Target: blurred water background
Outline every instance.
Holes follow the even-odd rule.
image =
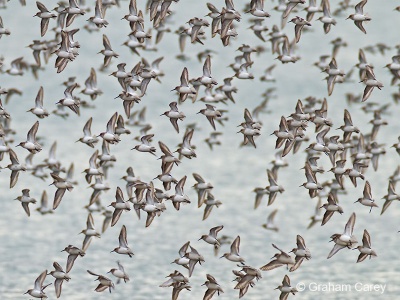
[[[178,35],[173,32],[194,17],[203,18],[208,12],[205,1],[180,1],[171,5],[173,13],[167,25],[171,29],[157,46],[157,52],[141,51],[141,55],[149,61],[164,56],[160,66],[165,74],[160,83],[152,81],[142,101],[134,106],[133,111],[147,107],[146,120],[153,126],[154,146],[160,139],[173,150],[182,139],[185,125],[196,122],[200,129],[195,131],[192,143],[196,146],[197,159],[185,160],[171,172],[178,179],[187,174],[185,190],[193,202],[177,211],[167,202],[167,210],[146,229],[144,214],[139,221],[134,211],[123,213],[118,223],[92,242],[84,258],[78,258],[70,274],[72,280],[63,284],[61,299],[169,299],[173,289],[157,287],[176,269],[187,275],[185,268],[169,263],[178,257],[178,249],[188,240],[205,257],[205,263],[196,267],[190,281],[192,292],[183,291],[178,299],[201,299],[206,289],[203,285],[207,274],[213,275],[225,291],[217,299],[236,299],[238,295],[231,270],[238,269],[234,263],[214,256],[212,246],[198,239],[212,227],[224,224],[221,234],[241,237],[240,252],[247,264],[258,268],[267,263],[276,252],[271,242],[288,251],[294,247],[297,233],[304,237],[313,259],[304,262],[298,270],[290,274],[285,267],[262,273],[263,277],[246,295],[245,299],[270,299],[279,297],[279,291],[273,289],[281,283],[285,274],[289,274],[292,285],[303,282],[307,288],[290,299],[394,299],[399,293],[398,235],[399,205],[395,203],[381,216],[382,198],[387,192],[388,178],[398,166],[399,156],[391,146],[399,136],[398,107],[390,96],[399,89],[390,85],[391,75],[384,67],[397,52],[399,13],[393,10],[397,1],[368,1],[364,11],[371,15],[372,21],[363,26],[368,30],[366,36],[346,17],[355,10],[351,9],[336,17],[338,23],[325,35],[316,15],[309,30],[303,33],[296,52],[302,58],[294,64],[282,65],[271,52],[269,42],[263,43],[248,29],[250,16],[242,12],[242,21],[237,24],[238,37],[225,48],[218,37],[211,39],[210,29],[206,28],[205,45],[186,43],[185,54],[190,60],[179,61]],[[77,234],[86,227],[87,210],[83,208],[88,202],[91,192],[81,172],[86,168],[93,149],[75,141],[81,137],[83,126],[89,117],[93,117],[92,132],[97,135],[104,130],[107,122],[114,112],[123,113],[122,100],[114,99],[122,90],[115,78],[107,75],[116,70],[117,63],[125,62],[130,70],[141,58],[122,45],[130,31],[128,23],[121,19],[128,11],[128,1],[120,1],[120,7],[108,8],[106,16],[109,26],[91,34],[82,28],[94,13],[94,1],[90,12],[74,21],[70,28],[81,28],[74,38],[81,44],[78,57],[60,74],[56,74],[53,56],[36,81],[28,71],[21,78],[0,73],[0,87],[15,87],[23,91],[23,96],[15,95],[5,107],[12,117],[11,127],[16,130],[14,146],[24,140],[36,117],[26,111],[32,107],[39,87],[44,86],[44,105],[51,112],[65,91],[62,82],[72,75],[82,87],[92,67],[96,68],[99,86],[105,92],[93,102],[94,109],[82,108],[80,117],[69,111],[69,117],[65,120],[53,114],[41,121],[38,133],[44,149],[33,158],[36,164],[45,159],[53,142],[57,141],[57,157],[65,167],[75,164],[75,178],[79,183],[72,192],[66,192],[56,213],[42,216],[35,209],[39,204],[32,205],[29,219],[16,199],[24,188],[29,188],[32,196],[38,200],[45,189],[51,201],[55,191],[50,179],[43,181],[21,171],[16,187],[9,189],[9,170],[5,169],[0,172],[0,294],[2,299],[28,299],[29,295],[22,295],[44,269],[51,270],[53,261],[58,261],[65,269],[67,254],[59,252],[70,243],[80,247],[84,236]],[[328,97],[324,73],[312,65],[322,55],[331,53],[331,41],[340,36],[349,46],[340,50],[336,59],[339,67],[347,72],[357,63],[359,49],[380,42],[393,48],[384,54],[366,52],[368,62],[375,66],[375,75],[384,85],[382,91],[374,90],[367,102],[390,103],[389,114],[382,116],[390,123],[379,130],[377,141],[385,144],[387,153],[380,158],[378,172],[369,167],[365,174],[372,187],[372,193],[379,207],[370,213],[368,208],[354,203],[362,194],[364,182],[360,181],[356,189],[346,177],[345,182],[347,193],[339,198],[345,214],[336,215],[325,225],[306,230],[316,202],[301,185],[305,180],[303,168],[306,155],[304,151],[286,156],[289,166],[280,170],[278,181],[285,189],[272,206],[267,207],[266,198],[258,209],[254,211],[254,187],[268,185],[266,170],[274,156],[275,137],[269,134],[278,127],[280,118],[294,112],[297,100],[310,96],[328,99],[328,114],[334,125],[328,135],[343,134],[336,128],[343,124],[343,109],[348,109],[356,126],[364,133],[370,132],[372,115],[363,113],[361,103],[349,105],[345,98],[345,93],[361,94],[364,88],[355,69],[351,83],[337,84],[332,95]],[[234,96],[236,103],[218,104],[217,108],[226,110],[229,118],[224,127],[217,123],[217,130],[223,132],[220,145],[211,151],[203,140],[213,131],[205,117],[197,113],[205,103],[187,101],[178,107],[188,116],[180,123],[181,133],[177,134],[166,117],[160,116],[178,96],[170,90],[177,85],[183,68],[188,67],[190,78],[202,76],[202,63],[197,60],[196,53],[212,48],[212,74],[220,84],[233,73],[228,66],[239,53],[236,49],[243,44],[265,47],[265,52],[252,55],[254,80],[232,80],[238,91]],[[11,34],[0,39],[0,54],[4,56],[3,71],[8,68],[11,61],[20,56],[33,63],[31,51],[27,46],[35,39],[40,39],[40,20],[32,16],[38,11],[33,0],[23,7],[15,0],[7,3],[7,8],[0,11],[4,26],[11,30]],[[140,133],[134,126],[130,136],[123,135],[119,144],[110,147],[117,159],[106,180],[111,189],[100,197],[104,206],[113,202],[117,185],[124,189],[125,183],[121,178],[128,166],[132,166],[137,176],[147,183],[161,173],[160,162],[152,155],[129,150],[139,143],[132,138]],[[332,233],[341,233],[352,211],[357,213],[355,233],[360,243],[364,229],[368,230],[378,257],[356,264],[358,250],[342,250],[330,259],[325,259],[334,244],[328,242]],[[257,148],[239,146],[243,139],[236,126],[242,122],[244,108],[251,110],[262,101],[262,93],[269,87],[277,88],[268,104],[269,113],[262,115],[262,135],[256,139]],[[203,208],[197,208],[197,194],[191,187],[195,182],[192,175],[195,171],[214,185],[213,194],[224,204],[213,210],[209,218],[202,222]],[[115,266],[118,259],[131,277],[131,282],[118,284],[111,294],[93,292],[97,284],[86,270],[104,274]],[[98,70],[102,62],[102,33],[107,35],[114,50],[120,55],[103,74]],[[123,223],[127,226],[128,241],[135,254],[133,258],[109,252],[118,246],[118,234]],[[351,284],[352,291],[335,292],[309,291],[309,283],[326,284]],[[274,208],[278,209],[276,222],[280,229],[278,233],[264,230],[261,226]],[[278,2],[266,1],[265,8],[273,16],[264,22],[271,29],[273,24],[280,24],[280,14],[271,9]],[[355,283],[387,285],[384,292],[356,291]],[[259,81],[264,69],[273,64],[278,64],[273,74],[277,82],[267,83]],[[288,23],[284,30],[291,40],[294,36],[294,26]],[[95,225],[100,231],[103,215],[94,212]],[[28,153],[24,149],[14,148],[21,163]],[[332,167],[327,156],[318,161],[327,171]],[[52,284],[45,290],[50,299],[56,298]],[[333,178],[332,173],[318,175],[319,182]],[[55,21],[51,19],[49,30],[44,38],[51,37]],[[314,128],[311,124],[306,133],[314,142]],[[236,9],[244,8],[244,1],[235,1]],[[145,14],[145,29],[150,28],[149,15]],[[55,1],[42,1],[50,9],[55,5]],[[145,12],[145,1],[138,1],[138,7]],[[212,3],[220,9],[225,3],[219,0]],[[0,165],[5,168],[9,160],[7,154]],[[305,12],[300,10],[290,16],[305,16]],[[220,251],[221,255],[230,249],[225,244]],[[332,12],[337,6],[337,1],[331,1]],[[161,182],[154,180],[156,186],[161,188]],[[84,94],[81,98],[90,101]]]

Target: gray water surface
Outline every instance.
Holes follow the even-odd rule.
[[[398,91],[397,86],[390,86],[391,74],[384,67],[396,53],[395,46],[398,42],[399,13],[393,10],[396,3],[369,0],[365,8],[373,20],[363,26],[368,30],[366,36],[346,17],[355,11],[351,8],[336,18],[337,24],[325,35],[321,23],[314,18],[308,31],[303,33],[296,52],[302,58],[294,64],[282,65],[270,51],[270,43],[263,43],[248,29],[250,16],[242,12],[242,21],[237,24],[238,36],[228,47],[223,47],[218,37],[212,39],[208,27],[204,46],[187,41],[185,53],[191,60],[183,62],[174,57],[179,54],[178,37],[173,31],[193,17],[203,18],[208,12],[205,1],[182,1],[170,5],[175,14],[170,19],[171,33],[166,33],[156,52],[140,52],[149,61],[165,56],[160,66],[165,73],[161,83],[151,81],[146,94],[132,110],[147,108],[146,120],[153,126],[154,146],[160,139],[174,151],[182,139],[185,125],[196,122],[201,129],[195,131],[192,142],[196,147],[197,158],[185,159],[171,172],[178,180],[187,174],[185,190],[192,202],[177,211],[167,202],[167,210],[146,229],[144,212],[139,221],[134,212],[123,213],[118,223],[92,242],[84,258],[78,258],[70,273],[71,281],[63,284],[61,299],[169,299],[173,289],[158,287],[174,269],[188,275],[186,269],[169,263],[177,258],[179,249],[187,240],[205,257],[205,263],[196,267],[190,281],[192,292],[182,291],[178,299],[201,299],[206,289],[203,285],[207,274],[213,275],[225,291],[217,299],[236,299],[238,295],[231,270],[238,269],[234,263],[214,256],[212,246],[197,240],[213,226],[225,225],[220,234],[241,237],[240,253],[246,260],[246,264],[259,268],[267,263],[276,252],[271,242],[288,252],[295,247],[296,235],[301,234],[312,254],[312,259],[304,262],[299,269],[290,274],[285,266],[262,274],[263,278],[246,294],[245,299],[270,299],[279,297],[279,291],[273,289],[280,285],[285,274],[289,275],[292,285],[306,289],[296,295],[296,299],[394,299],[399,293],[398,235],[399,203],[393,203],[381,217],[382,198],[387,192],[388,178],[399,165],[399,156],[391,145],[397,142],[400,124],[397,117],[398,106],[391,100],[391,94]],[[0,87],[15,87],[24,91],[22,96],[15,95],[5,107],[12,117],[12,128],[17,130],[11,148],[24,140],[36,117],[26,111],[32,107],[39,87],[44,86],[44,105],[51,112],[64,92],[63,81],[74,75],[82,87],[92,67],[96,69],[99,87],[105,92],[94,101],[95,109],[81,109],[80,117],[70,111],[66,121],[54,115],[40,121],[38,133],[44,148],[33,160],[36,165],[45,159],[53,142],[57,141],[57,157],[67,169],[72,162],[75,166],[75,178],[79,183],[72,192],[66,192],[60,205],[53,214],[41,216],[36,210],[38,204],[30,206],[32,216],[28,217],[15,199],[24,188],[29,188],[32,196],[39,200],[43,190],[47,191],[51,202],[56,190],[48,177],[44,182],[22,171],[15,188],[9,189],[9,169],[0,172],[0,299],[29,299],[23,293],[33,286],[34,281],[43,270],[51,271],[54,260],[65,266],[67,255],[60,251],[70,244],[80,247],[83,239],[78,233],[86,226],[87,210],[83,208],[89,201],[91,192],[81,172],[88,167],[88,161],[94,150],[76,141],[81,137],[83,126],[89,117],[93,117],[92,134],[103,132],[114,111],[124,115],[121,99],[113,99],[122,91],[116,79],[107,75],[116,70],[117,63],[126,62],[129,70],[141,59],[122,45],[130,31],[128,23],[121,19],[128,11],[128,1],[121,1],[120,6],[108,9],[106,16],[109,26],[91,34],[82,29],[87,19],[94,14],[94,3],[90,3],[92,11],[76,18],[70,28],[81,28],[74,38],[80,42],[79,56],[59,75],[54,68],[54,55],[36,80],[27,72],[22,78],[0,73]],[[274,158],[275,137],[269,134],[278,127],[280,118],[294,112],[297,100],[310,96],[328,99],[328,115],[334,124],[328,135],[342,135],[338,127],[343,124],[343,109],[348,109],[356,126],[365,134],[370,132],[372,115],[363,113],[360,103],[347,105],[345,93],[361,94],[364,88],[355,69],[350,83],[336,84],[333,94],[328,98],[324,73],[312,65],[322,55],[331,53],[330,41],[340,36],[349,46],[340,50],[336,59],[339,67],[347,72],[357,63],[358,49],[380,42],[392,47],[385,55],[366,53],[368,61],[374,66],[375,75],[385,85],[381,91],[375,89],[367,102],[391,103],[390,115],[383,115],[390,125],[380,128],[376,141],[385,144],[387,153],[380,158],[378,172],[369,167],[365,174],[379,208],[369,213],[369,208],[354,203],[362,194],[364,182],[360,180],[356,189],[346,177],[345,182],[347,193],[339,198],[345,214],[336,215],[325,225],[306,230],[316,202],[301,185],[304,181],[305,143],[299,153],[287,155],[289,167],[279,170],[278,183],[286,188],[271,207],[267,207],[265,198],[258,209],[254,211],[254,187],[268,185],[266,170]],[[227,67],[239,53],[236,49],[242,44],[262,45],[267,51],[252,55],[254,80],[232,80],[237,89],[236,103],[218,104],[217,109],[226,109],[229,120],[224,127],[217,123],[217,130],[223,132],[220,145],[211,151],[204,141],[212,130],[205,117],[197,112],[204,107],[204,103],[187,101],[178,106],[187,116],[179,125],[182,132],[177,135],[166,116],[160,116],[178,96],[170,90],[177,86],[183,67],[188,67],[190,78],[201,76],[203,62],[197,62],[196,54],[205,49],[214,49],[217,53],[212,55],[212,74],[220,84],[234,72]],[[11,29],[11,34],[0,39],[0,54],[5,57],[3,70],[8,69],[11,61],[21,56],[33,64],[31,50],[25,46],[40,38],[40,19],[31,17],[38,11],[33,0],[22,8],[18,1],[12,1],[0,12],[5,27]],[[137,176],[147,183],[161,173],[160,162],[152,155],[129,150],[139,143],[132,138],[140,133],[137,127],[132,127],[130,136],[121,136],[121,142],[110,147],[117,160],[106,179],[111,189],[100,196],[104,207],[113,201],[118,185],[124,190],[125,182],[121,178],[128,166],[132,166]],[[327,256],[333,246],[329,241],[332,233],[341,233],[352,211],[357,215],[354,232],[360,243],[364,228],[370,233],[373,248],[379,256],[357,264],[358,251],[344,249],[327,261]],[[242,122],[244,108],[251,110],[262,101],[261,94],[269,87],[277,88],[267,107],[270,113],[261,115],[262,133],[256,140],[257,148],[239,146],[243,139],[236,126]],[[197,194],[191,187],[195,182],[191,173],[198,173],[214,185],[213,194],[224,204],[214,209],[207,220],[202,221],[203,208],[197,208]],[[123,264],[131,279],[128,283],[121,283],[111,292],[95,293],[96,282],[85,270],[103,274],[116,267],[117,259]],[[98,70],[103,59],[100,53],[103,33],[107,35],[115,51],[120,54],[103,74]],[[127,228],[129,244],[135,254],[133,258],[109,252],[118,246],[118,236],[123,223]],[[279,233],[267,231],[261,227],[269,213],[278,207],[276,222],[280,229]],[[273,24],[280,24],[280,14],[271,9],[277,2],[267,1],[265,8],[273,16],[264,22],[271,28]],[[277,64],[274,83],[261,82],[259,78],[270,64]],[[103,219],[101,213],[93,213],[96,228],[100,230]],[[14,148],[21,163],[28,153],[24,148]],[[287,24],[284,30],[291,40],[294,36],[294,24]],[[318,160],[326,171],[332,167],[327,156]],[[333,178],[331,173],[317,174],[319,183]],[[52,38],[55,21],[51,19],[49,29],[44,38]],[[50,300],[56,298],[52,284],[45,290]],[[312,143],[315,139],[314,126],[310,124],[307,133]],[[6,154],[0,165],[6,167],[10,160]],[[150,28],[149,15],[145,14],[145,28]],[[51,1],[42,1],[50,10],[55,4]],[[145,1],[138,1],[138,8],[145,10]],[[243,9],[243,3],[235,0],[236,9]],[[219,9],[224,5],[224,1],[213,1]],[[230,250],[225,244],[220,251],[220,255]],[[332,12],[337,6],[336,1],[331,1]],[[163,187],[158,180],[154,180],[156,187]],[[296,14],[304,17],[305,13],[299,10]],[[91,101],[81,93],[80,98]],[[53,282],[50,275],[45,282]],[[162,155],[157,146],[157,156]]]

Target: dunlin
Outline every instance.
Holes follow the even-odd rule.
[[[206,274],[207,280],[203,285],[206,285],[207,289],[204,295],[203,300],[209,300],[215,295],[213,294],[217,293],[219,297],[220,293],[223,293],[223,291],[221,287],[213,276],[209,274]]]
[[[28,216],[29,218],[30,214],[29,203],[33,203],[34,204],[36,203],[36,199],[32,198],[29,194],[30,190],[28,189],[23,189],[22,192],[22,196],[18,196],[15,200],[19,200],[21,203],[23,208]]]
[[[353,234],[354,224],[355,226],[356,216],[354,212],[353,212],[345,226],[345,230],[344,230],[343,234],[333,234],[331,237],[331,242],[332,240],[335,244],[328,256],[328,260],[330,258],[340,250],[346,247],[350,249],[356,244],[358,243],[356,238]]]
[[[260,268],[260,270],[264,271],[268,271],[284,265],[291,266],[295,265],[296,262],[295,262],[294,258],[290,256],[290,255],[279,248],[274,244],[271,245],[276,249],[280,251],[280,253],[276,253],[272,258],[274,259],[268,263]]]
[[[39,127],[39,121],[36,121],[27,134],[27,140],[24,142],[19,143],[17,146],[20,146],[26,149],[30,152],[36,154],[36,153],[41,151],[42,150],[42,146],[37,142],[36,137],[37,132]]]
[[[363,8],[367,2],[367,0],[362,0],[362,1],[358,3],[355,7],[355,14],[351,14],[347,19],[352,19],[357,27],[365,34],[366,34],[366,32],[363,26],[363,24],[362,22],[366,21],[370,21],[371,19],[372,18],[365,14],[364,15]]]
[[[276,231],[276,232],[279,231],[279,228],[275,225],[274,220],[275,216],[278,211],[278,209],[275,209],[268,215],[267,219],[267,223],[263,224],[262,227],[266,229]]]
[[[290,280],[288,276],[286,274],[282,282],[282,285],[280,285],[275,289],[279,289],[281,292],[279,300],[285,300],[287,299],[289,294],[291,293],[291,294],[295,295],[296,292],[298,292],[298,290],[290,285]]]
[[[200,264],[205,261],[203,256],[199,254],[199,253],[196,249],[191,246],[188,247],[190,247],[190,251],[185,253],[185,257],[189,259],[189,276],[190,278],[194,270],[196,263],[198,263]]]
[[[54,283],[56,296],[58,299],[61,295],[62,283],[63,285],[64,280],[67,281],[68,281],[72,278],[67,274],[69,273],[64,272],[64,271],[60,264],[54,261],[53,266],[55,269],[48,274],[46,275],[51,275],[55,278],[55,282]]]
[[[86,250],[87,250],[90,244],[92,237],[94,236],[98,238],[102,237],[101,236],[101,234],[97,232],[94,226],[94,222],[93,217],[91,213],[88,214],[86,225],[86,229],[82,230],[81,233],[85,234],[85,237],[83,243],[82,250],[84,254]],[[68,266],[67,268],[67,273],[68,271]]]
[[[325,212],[322,221],[321,226],[325,225],[329,220],[332,217],[333,213],[337,211],[338,212],[342,215],[343,211],[342,207],[338,205],[338,202],[336,196],[333,195],[335,194],[329,193],[327,201],[329,201],[326,203],[319,207],[321,208],[325,208],[326,211]]]
[[[364,261],[369,255],[370,259],[372,256],[377,256],[376,252],[371,248],[371,240],[370,235],[366,229],[364,229],[364,231],[362,241],[363,245],[361,247],[361,245],[354,249],[358,249],[360,252],[359,257],[358,255],[357,263]]]
[[[114,211],[112,217],[111,226],[114,226],[118,221],[122,213],[122,211],[130,211],[130,203],[131,202],[127,201],[125,203],[122,190],[118,187],[117,188],[115,197],[116,199],[116,201],[111,203],[112,204],[108,205],[114,207]]]
[[[240,236],[237,236],[233,242],[232,242],[229,253],[226,253],[220,258],[224,257],[228,260],[232,261],[233,262],[238,262],[244,265],[244,258],[239,254],[240,240]]]
[[[203,240],[208,243],[214,245],[214,248],[219,248],[220,246],[220,244],[217,238],[217,236],[218,232],[222,230],[224,226],[222,225],[220,226],[218,226],[211,228],[208,235],[202,235],[199,240]]]
[[[310,250],[306,247],[305,242],[302,236],[298,235],[297,234],[296,240],[297,248],[292,249],[290,252],[293,252],[295,255],[295,264],[290,268],[290,272],[294,271],[300,266],[304,259],[311,259],[311,254]]]
[[[41,18],[41,36],[43,37],[45,34],[48,28],[49,20],[52,18],[56,18],[57,16],[57,15],[50,12],[41,2],[37,1],[36,2],[37,7],[40,11],[34,16],[39,16],[37,17]]]
[[[119,284],[121,280],[122,279],[123,279],[125,283],[130,280],[130,279],[124,268],[120,262],[118,261],[117,260],[118,269],[114,268],[113,268],[108,272],[110,273],[116,277],[117,277],[117,282],[115,283]]]
[[[47,270],[44,270],[35,281],[33,289],[30,289],[26,292],[23,294],[28,294],[33,297],[36,298],[45,299],[48,297],[47,296],[44,291],[45,288],[51,284],[52,283],[46,284],[48,285],[43,285],[45,279],[47,275]]]
[[[111,279],[108,278],[102,275],[99,275],[89,270],[86,271],[91,275],[96,276],[99,283],[97,287],[95,289],[96,292],[102,292],[108,288],[110,293],[112,292],[110,291],[114,288],[114,284]]]
[[[118,247],[111,251],[111,252],[115,252],[119,254],[125,254],[131,257],[134,255],[132,251],[129,247],[127,241],[127,234],[126,227],[127,226],[123,225],[120,232],[119,237],[119,247]]]
[[[61,252],[65,251],[66,252],[69,254],[67,259],[66,272],[67,273],[69,273],[72,268],[75,261],[78,256],[79,256],[83,257],[85,254],[85,252],[77,247],[76,247],[72,245],[69,245],[63,249]]]

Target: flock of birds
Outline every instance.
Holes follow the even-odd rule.
[[[43,215],[54,213],[83,178],[93,191],[86,207],[88,212],[82,245],[68,245],[63,249],[69,254],[66,263],[53,261],[53,271],[43,270],[25,294],[43,300],[49,295],[50,275],[54,278],[55,297],[62,297],[62,287],[75,275],[70,275],[76,260],[79,265],[82,256],[89,255],[92,238],[100,238],[110,226],[121,227],[117,246],[112,252],[132,258],[134,254],[128,242],[128,229],[119,219],[133,209],[139,218],[146,213],[145,228],[154,222],[163,222],[162,215],[168,213],[170,201],[175,210],[184,212],[186,205],[195,205],[186,193],[188,179],[194,178],[198,208],[204,208],[203,221],[224,202],[213,193],[214,185],[195,170],[181,178],[174,178],[172,172],[198,158],[195,150],[208,144],[210,151],[217,152],[223,140],[223,134],[216,129],[228,122],[229,111],[245,100],[235,96],[239,89],[234,82],[251,82],[257,79],[272,86],[275,81],[274,71],[278,63],[267,66],[263,75],[256,79],[251,70],[253,63],[266,64],[253,57],[269,50],[283,65],[301,60],[302,37],[310,28],[317,30],[320,21],[328,40],[337,23],[349,19],[355,23],[354,34],[367,34],[368,27],[373,27],[374,16],[369,16],[367,0],[355,4],[345,0],[330,6],[329,0],[298,0],[279,1],[278,5],[267,11],[262,0],[252,0],[242,4],[227,0],[221,9],[212,3],[204,3],[210,12],[205,16],[192,16],[186,20],[174,19],[181,3],[177,0],[121,1],[115,0],[77,1],[59,1],[54,9],[50,1],[36,2],[37,36],[28,47],[33,51],[33,60],[21,57],[11,60],[11,53],[1,60],[2,76],[28,77],[29,69],[39,82],[42,71],[53,67],[55,78],[68,71],[78,58],[81,45],[74,37],[81,29],[93,34],[102,34],[103,49],[99,51],[104,57],[103,64],[92,68],[78,97],[79,84],[72,75],[64,83],[64,97],[54,104],[44,101],[45,89],[40,85],[33,108],[27,110],[39,119],[30,127],[25,141],[14,142],[15,131],[11,124],[12,114],[5,110],[21,97],[30,98],[15,86],[0,86],[0,158],[4,163],[8,156],[11,163],[5,167],[11,171],[9,188],[13,189],[18,182],[19,174],[28,172],[56,188],[54,193],[44,189],[37,212]],[[400,180],[400,167],[387,181],[388,190],[383,202],[376,201],[366,171],[371,168],[378,173],[379,159],[388,149],[378,141],[381,126],[389,125],[385,117],[390,112],[390,105],[373,102],[368,99],[385,85],[376,78],[373,64],[368,61],[366,53],[385,55],[394,48],[400,53],[400,46],[379,44],[359,49],[358,62],[348,73],[340,68],[339,50],[347,46],[347,42],[339,38],[332,41],[332,54],[321,56],[314,66],[326,74],[327,94],[320,97],[313,95],[296,101],[293,112],[281,117],[275,131],[262,125],[269,108],[269,101],[276,96],[274,87],[268,88],[257,106],[243,111],[243,119],[235,121],[243,138],[237,142],[250,153],[256,148],[263,131],[269,131],[276,139],[272,167],[267,169],[268,185],[254,188],[256,209],[262,204],[264,196],[269,198],[265,206],[273,206],[285,191],[284,183],[279,175],[280,169],[288,166],[285,156],[306,154],[304,173],[305,181],[302,185],[315,203],[315,212],[308,227],[323,226],[344,210],[339,199],[349,188],[346,181],[364,185],[363,193],[355,203],[366,206],[370,211],[380,209],[382,215],[399,196],[396,192],[396,182]],[[41,135],[42,120],[49,117],[69,119],[85,110],[95,107],[103,92],[97,82],[97,75],[119,83],[121,91],[115,98],[122,100],[122,105],[116,105],[102,132],[91,133],[93,117],[89,118],[75,147],[91,147],[94,151],[88,159],[88,168],[84,169],[85,162],[79,161],[80,175],[74,175],[74,162],[67,169],[57,157],[57,139],[49,148]],[[296,246],[289,253],[272,242],[272,247],[278,251],[264,266],[249,266],[240,252],[241,238],[220,234],[224,225],[211,227],[208,234],[193,237],[211,245],[216,256],[223,245],[230,245],[230,250],[220,256],[236,264],[232,278],[241,298],[261,279],[264,272],[283,266],[292,273],[313,256],[301,234],[292,239]],[[177,96],[160,118],[167,117],[172,125],[161,130],[181,134],[186,115],[180,109],[201,101],[205,107],[196,112],[208,118],[201,124],[188,124],[182,133],[182,141],[176,148],[161,141],[163,132],[153,134],[151,120],[146,120],[146,100],[156,88]],[[196,78],[188,67],[173,72],[177,87],[165,87],[162,81],[165,75],[162,65],[166,57],[160,57],[149,63],[145,54],[163,47],[164,38],[173,39],[172,26],[182,24],[175,32],[179,45],[179,53],[166,54],[168,60],[189,61],[188,43],[201,45],[204,50],[196,54],[204,73]],[[173,261],[177,266],[159,286],[172,288],[172,299],[177,300],[181,291],[189,291],[193,288],[189,281],[197,264],[205,263],[205,257],[196,250],[191,240],[177,250],[179,257]],[[327,256],[328,260],[342,249],[358,249],[357,264],[377,255],[367,227],[360,238],[353,234],[357,214],[345,212],[348,218],[343,231],[329,236],[334,246]],[[118,158],[111,152],[134,131],[139,132],[134,147],[126,150],[136,157],[153,155],[162,172],[149,181],[143,181],[135,174],[141,172],[129,166],[125,172],[114,168]],[[359,105],[371,118],[372,130],[358,127],[347,108],[343,113],[343,123],[329,113],[330,95],[344,82],[354,85],[353,93],[346,94],[348,105]],[[261,46],[241,45],[227,77],[221,79],[214,77],[213,61],[222,61],[224,52],[240,42],[240,28],[245,21],[252,25],[246,29]],[[106,274],[100,263],[96,271],[86,270],[99,281],[95,292],[112,291],[120,281],[134,285],[120,260],[117,265]],[[106,34],[101,33],[106,26],[120,26],[130,32],[128,41],[122,43],[131,51],[131,61],[122,62]],[[208,300],[224,292],[219,279],[207,273],[203,299]],[[384,87],[395,86],[400,78],[400,54],[395,54],[386,66],[393,80]],[[28,218],[36,201],[26,186],[17,198]],[[277,288],[280,292],[279,299],[284,300],[298,292],[286,274]],[[126,24],[114,24],[107,21],[106,11],[118,9],[127,11],[121,18]],[[125,188],[111,187],[107,180],[110,169],[122,176]],[[279,210],[274,208],[263,225],[265,229],[279,231],[275,218]],[[7,28],[7,22],[0,17],[0,43],[5,43],[14,30]],[[191,141],[200,129],[211,131],[210,135],[196,147]],[[318,178],[325,171],[319,160],[332,166],[330,179],[323,182]],[[208,39],[221,39],[220,54],[207,48]],[[102,193],[115,189],[115,201],[105,204]],[[48,157],[42,163],[34,163],[35,155],[41,151],[48,152]],[[103,215],[102,229],[95,225],[93,214]],[[280,24],[271,24],[269,18],[273,15],[279,16]],[[87,20],[83,28],[75,26],[80,18]],[[392,145],[400,155],[400,141]],[[400,98],[400,91],[393,94],[395,104]],[[24,164],[19,159],[25,151],[26,156]],[[3,0],[0,7],[6,9],[8,4]],[[159,139],[157,148],[153,139]],[[256,93],[248,97],[261,97]],[[359,75],[352,75],[356,68]],[[161,182],[162,188],[155,187]]]

